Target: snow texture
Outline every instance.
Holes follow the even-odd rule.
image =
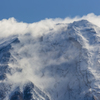
[[[2,36],[0,39],[0,100],[100,100],[100,45],[100,28],[97,26],[86,20],[78,20],[80,21],[75,21],[72,23],[54,23],[53,27],[47,28],[47,30],[41,32],[43,32],[43,33],[35,36],[30,32],[23,34],[18,34],[7,36],[6,37]]]

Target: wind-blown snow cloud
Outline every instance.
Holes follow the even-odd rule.
[[[37,36],[42,35],[48,33],[49,29],[51,29],[55,27],[55,24],[62,23],[70,23],[74,21],[79,21],[77,20],[85,19],[100,27],[100,16],[95,15],[92,13],[87,15],[86,15],[82,17],[77,17],[77,16],[74,18],[66,17],[68,18],[62,19],[61,18],[49,19],[42,20],[40,21],[35,23],[31,23],[17,22],[15,18],[4,19],[0,21],[0,37],[3,37],[11,35],[15,35],[19,34],[22,35],[20,34],[32,33],[33,36]]]
[[[22,58],[23,59],[17,58],[17,60],[19,65],[16,65],[8,64],[11,65],[9,66],[14,68],[14,66],[18,68],[22,68],[23,69],[23,73],[19,74],[20,73],[17,73],[12,76],[9,76],[8,74],[9,79],[16,81],[14,82],[16,82],[20,80],[22,81],[22,78],[20,77],[26,76],[24,79],[23,77],[23,81],[26,81],[26,79],[30,79],[32,81],[30,76],[34,76],[34,80],[33,81],[37,82],[35,83],[39,83],[41,82],[41,78],[39,76],[38,78],[36,73],[40,73],[38,75],[42,76],[41,69],[41,65],[43,69],[43,67],[46,63],[46,59],[50,60],[49,61],[47,66],[51,64],[56,64],[58,63],[57,60],[59,61],[59,64],[63,62],[65,62],[64,61],[63,57],[59,59],[55,60],[53,60],[49,58],[48,57],[52,56],[53,58],[53,52],[49,53],[47,57],[44,57],[40,54],[39,53],[42,49],[41,44],[36,40],[37,41],[33,40],[42,36],[43,35],[48,34],[49,36],[50,32],[57,34],[58,34],[62,32],[62,29],[64,32],[67,28],[67,24],[76,21],[83,19],[85,19],[89,21],[98,26],[100,26],[100,16],[95,15],[92,13],[87,15],[86,15],[82,17],[78,17],[72,18],[68,17],[64,19],[59,18],[53,19],[48,19],[42,20],[38,22],[34,23],[31,23],[17,22],[15,18],[4,19],[0,21],[0,38],[5,37],[7,37],[13,35],[18,35],[21,42],[22,43],[16,46],[13,46],[14,50],[15,51],[11,51],[12,55],[16,56],[15,55],[16,51]],[[26,36],[20,37],[25,34],[31,34],[30,36]],[[46,46],[48,45],[44,44],[45,51],[47,49]],[[51,42],[54,41],[51,37]],[[14,80],[15,77],[19,80]],[[31,39],[33,35],[35,38]],[[47,77],[43,79],[46,81]],[[29,55],[29,58],[25,58],[25,56],[28,57]],[[49,82],[50,84],[51,82],[51,78]],[[59,25],[58,26],[55,24],[59,24]],[[57,40],[59,38],[58,36]],[[26,52],[27,56],[25,54]],[[33,41],[28,41],[31,40]],[[14,69],[13,72],[14,74]],[[53,78],[52,80],[54,81]],[[62,23],[60,24],[58,23]],[[22,46],[23,44],[23,48]],[[44,59],[44,63],[43,61]],[[46,74],[48,74],[47,72]],[[50,78],[49,76],[48,78]],[[70,53],[70,50],[69,51]],[[29,67],[26,67],[27,66]]]

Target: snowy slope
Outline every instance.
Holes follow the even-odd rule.
[[[12,36],[0,40],[0,85],[0,100],[99,100],[100,98],[100,78],[99,80],[100,74],[100,48],[99,50],[100,42],[100,28],[94,25],[86,20],[80,20],[82,21],[77,21],[72,23],[66,24],[64,24],[60,23],[55,25],[55,28],[50,29],[48,33],[48,34],[41,35],[37,37],[33,37],[31,33],[20,35]]]

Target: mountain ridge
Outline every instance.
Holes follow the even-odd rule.
[[[1,92],[0,97],[1,100],[55,100],[94,100],[99,99],[99,58],[100,60],[99,53],[99,34],[98,27],[92,24],[86,20],[82,20],[80,21],[76,21],[72,23],[68,24],[63,24],[61,28],[57,30],[53,29],[47,34],[45,34],[42,36],[36,37],[32,37],[31,33],[24,35],[19,35],[14,38],[15,39],[8,39],[7,44],[7,46],[5,41],[4,43],[0,45],[6,47],[8,46],[10,48],[5,48],[5,51],[1,52],[2,58],[1,60],[0,58],[0,65],[1,63],[4,68],[3,64],[5,64],[7,59],[7,63],[6,65],[9,70],[8,72],[5,72],[5,79],[2,78],[0,84],[2,84],[1,87],[8,84],[7,88],[5,88],[9,91],[4,91],[4,88],[0,90],[5,92]],[[26,90],[22,87],[28,82],[33,84],[30,90],[30,85],[26,85]],[[58,24],[54,26],[59,28],[62,24]],[[25,93],[27,97],[24,97]],[[19,88],[19,90],[15,89]],[[27,92],[23,92],[23,91],[27,91]],[[3,58],[4,57],[5,61]],[[33,87],[35,86],[36,88]]]

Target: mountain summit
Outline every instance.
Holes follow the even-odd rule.
[[[0,100],[99,100],[100,98],[100,59],[100,28],[95,25],[94,25],[86,20],[79,20],[81,21],[76,21],[72,23],[66,24],[61,24],[63,23],[56,24],[54,28],[50,29],[49,29],[48,33],[40,35],[36,37],[34,36],[30,33],[19,35],[12,35],[4,38],[0,38]]]

